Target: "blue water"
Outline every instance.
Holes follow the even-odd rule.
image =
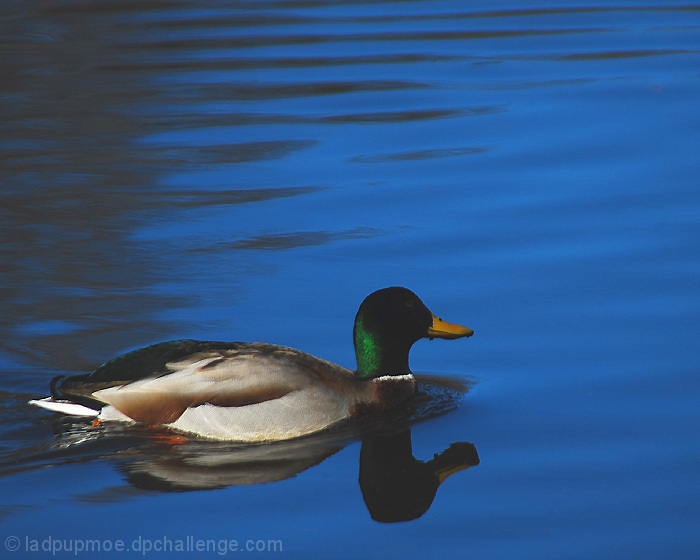
[[[7,2],[0,11],[2,84],[0,88],[0,554],[3,558],[116,557],[120,548],[133,557],[216,557],[242,553],[261,557],[559,559],[695,558],[700,547],[700,294],[700,5],[688,3],[369,2],[107,2]],[[160,432],[66,421],[25,403],[46,394],[52,375],[87,371],[124,351],[167,339],[257,340],[287,344],[352,368],[351,321],[365,295],[388,284],[410,287],[438,315],[476,330],[469,340],[418,342],[410,353],[412,370],[430,376],[418,407],[366,427],[337,431],[303,442],[256,448],[170,440]],[[405,477],[452,446],[463,466],[423,499],[419,480]],[[378,498],[358,483],[367,473],[381,473]],[[369,450],[390,450],[402,449],[378,462]],[[377,519],[377,503],[396,519]]]

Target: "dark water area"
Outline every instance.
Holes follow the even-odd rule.
[[[212,2],[108,1],[5,1],[0,9],[0,467],[0,554],[3,558],[92,557],[218,557],[232,554],[282,558],[413,558],[628,559],[696,558],[700,547],[700,75],[700,4],[655,2]],[[411,353],[411,368],[424,377],[416,400],[384,417],[294,441],[254,446],[183,439],[161,430],[69,420],[25,404],[46,394],[53,375],[84,372],[125,351],[168,339],[241,340],[285,344],[353,368],[352,320],[365,295],[389,284],[410,287],[438,315],[476,330],[468,340],[417,342]]]

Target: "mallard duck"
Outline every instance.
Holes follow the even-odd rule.
[[[412,344],[422,337],[453,339],[473,335],[472,329],[446,322],[432,314],[419,298],[407,288],[393,287],[379,290],[367,296],[357,312],[353,332],[357,368],[356,372],[292,348],[267,343],[219,342],[180,340],[159,343],[127,353],[105,363],[89,374],[55,377],[50,384],[50,397],[30,402],[46,409],[73,415],[92,416],[99,420],[122,420],[164,426],[214,439],[238,441],[268,441],[289,439],[319,431],[343,420],[388,409],[409,398],[415,392],[415,380],[409,369],[408,356]]]

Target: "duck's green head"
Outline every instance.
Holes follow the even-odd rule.
[[[368,296],[361,305],[356,316],[353,334],[357,365],[357,375],[362,378],[372,378],[385,375],[400,375],[409,373],[408,358],[409,351],[414,342],[422,338],[440,338],[451,339],[471,336],[474,331],[466,327],[449,323],[435,316],[411,290],[399,287],[391,287],[376,291]]]

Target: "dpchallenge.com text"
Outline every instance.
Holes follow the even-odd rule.
[[[130,539],[95,539],[59,538],[51,536],[37,538],[26,535],[21,537],[12,535],[4,539],[4,549],[11,553],[15,552],[58,555],[77,555],[87,554],[92,555],[104,553],[137,553],[145,556],[154,553],[208,553],[223,556],[231,552],[266,553],[283,551],[283,544],[281,539],[229,539],[197,538],[190,535],[180,538],[170,538],[166,536],[147,538],[140,536]]]

